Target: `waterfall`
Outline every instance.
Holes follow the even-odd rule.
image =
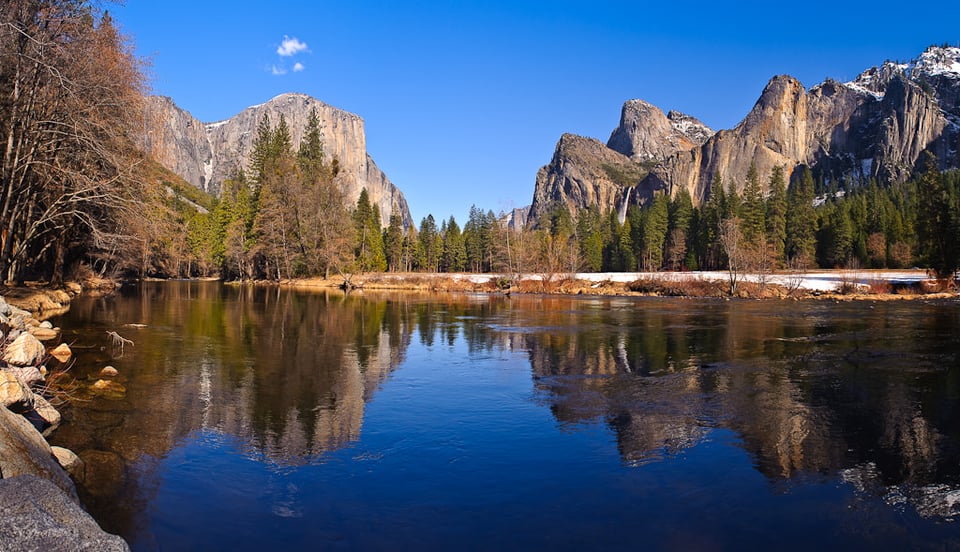
[[[626,219],[626,215],[631,193],[633,188],[628,186],[626,193],[624,201],[621,207],[618,212],[618,222],[622,225]]]

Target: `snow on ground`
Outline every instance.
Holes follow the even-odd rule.
[[[924,270],[828,270],[830,271],[780,272],[766,275],[766,283],[777,284],[787,287],[825,292],[836,291],[843,283],[855,283],[862,286],[868,286],[871,282],[882,281],[899,284],[915,284],[930,278]],[[602,282],[627,283],[643,279],[657,279],[665,281],[691,281],[701,279],[711,281],[727,281],[730,275],[727,271],[701,271],[697,272],[626,272],[604,273],[579,273],[572,275],[573,279],[598,283]],[[474,283],[482,283],[497,278],[513,279],[517,275],[505,274],[469,274],[459,273],[442,275],[457,280],[465,280]],[[738,280],[756,282],[760,278],[755,274],[740,274]],[[523,274],[520,279],[529,280],[541,280],[545,276],[541,274]],[[569,278],[571,274],[557,274],[554,278]]]

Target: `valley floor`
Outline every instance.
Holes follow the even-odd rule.
[[[486,274],[466,273],[371,273],[350,276],[350,283],[357,288],[383,290],[458,291],[519,293],[547,293],[593,295],[660,295],[697,297],[712,296],[729,296],[731,273],[727,271],[659,272]],[[944,297],[957,296],[955,284],[935,280],[924,270],[839,270],[779,271],[765,274],[747,273],[736,274],[736,296],[754,298],[803,298],[807,297],[893,299]],[[330,279],[304,279],[287,281],[282,284],[294,287],[341,287],[345,279],[335,277]]]

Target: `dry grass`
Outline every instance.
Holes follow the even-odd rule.
[[[653,295],[680,297],[722,297],[727,295],[726,291],[725,282],[708,280],[699,278],[686,280],[670,280],[654,278],[643,278],[627,284],[627,288],[634,292]]]

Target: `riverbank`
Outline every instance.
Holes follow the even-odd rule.
[[[67,311],[72,298],[82,292],[80,284],[71,284],[60,290],[38,287],[4,288],[0,291],[0,401],[0,506],[5,514],[0,517],[0,550],[130,550],[125,541],[119,537],[105,533],[80,506],[76,485],[83,482],[85,469],[83,461],[69,449],[50,446],[46,439],[60,426],[61,416],[56,407],[62,399],[56,380],[69,369],[72,352],[68,344],[60,342],[61,331],[45,319]]]
[[[951,283],[931,278],[924,270],[832,270],[777,272],[762,274],[732,274],[726,271],[545,274],[404,273],[377,273],[354,275],[349,280],[349,285],[356,289],[448,292],[515,293],[615,296],[652,296],[775,299],[892,300],[950,298],[958,296],[956,287]],[[328,279],[319,278],[284,280],[279,285],[295,288],[344,288],[345,279],[336,275]],[[735,289],[731,295],[731,278]]]

